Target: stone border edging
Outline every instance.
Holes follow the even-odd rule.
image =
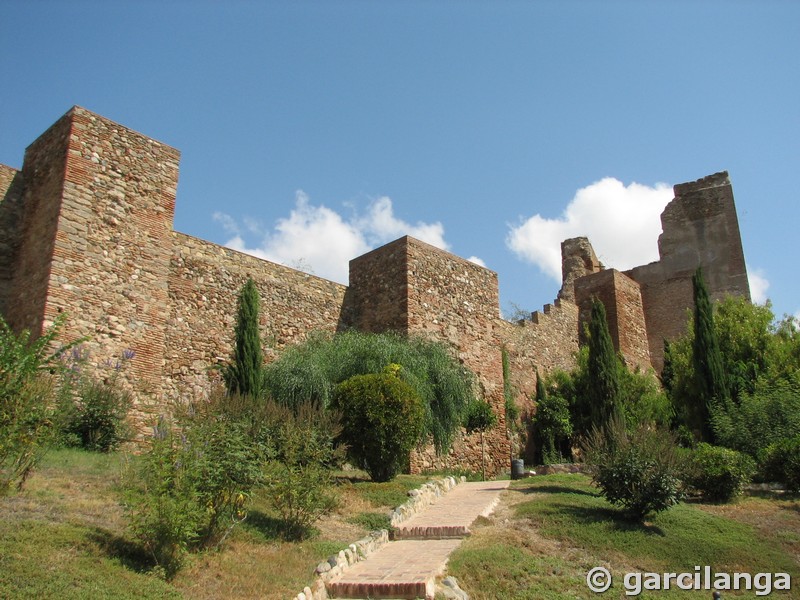
[[[318,565],[315,571],[316,578],[312,586],[307,586],[292,600],[329,600],[325,583],[344,572],[352,565],[363,560],[390,541],[390,533],[385,528],[371,532],[364,538],[355,542]],[[458,477],[450,476],[427,482],[419,488],[408,491],[409,499],[390,513],[390,524],[393,529],[431,504],[459,484],[467,480],[464,476]]]

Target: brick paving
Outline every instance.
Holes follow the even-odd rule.
[[[509,486],[510,481],[492,481],[488,482],[471,482],[458,485],[435,503],[410,518],[395,531],[395,539],[327,584],[328,592],[334,598],[419,598],[434,599],[435,579],[444,573],[449,555],[460,543],[462,538],[469,534],[469,526],[480,516],[488,516],[499,502],[499,494]]]

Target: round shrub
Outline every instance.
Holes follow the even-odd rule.
[[[595,428],[585,441],[583,448],[587,463],[591,466],[594,481],[608,501],[621,506],[630,517],[641,521],[648,515],[663,511],[678,503],[681,499],[680,481],[678,477],[678,461],[675,442],[668,432],[640,425],[632,434],[627,434],[623,419],[617,415],[603,430]]]
[[[386,372],[379,374],[358,375],[344,381],[335,388],[332,405],[342,413],[342,428],[341,439],[347,444],[350,458],[358,466],[366,470],[374,481],[382,482],[390,480],[408,465],[411,450],[419,440],[424,429],[425,413],[423,402],[411,386],[398,377],[396,368],[387,368]]]
[[[762,467],[766,476],[770,479],[784,484],[789,491],[800,492],[800,435],[790,438],[786,438],[773,443],[766,449]]]
[[[683,479],[685,484],[701,494],[704,499],[714,502],[728,502],[740,493],[745,485],[750,482],[755,472],[755,463],[752,458],[747,455],[734,450],[704,443],[699,443],[697,447],[689,452],[684,468]]]

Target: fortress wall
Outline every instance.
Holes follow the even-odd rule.
[[[174,247],[169,278],[169,302],[171,310],[166,332],[165,371],[165,397],[172,398],[201,397],[209,390],[209,380],[218,381],[218,373],[208,370],[209,366],[225,362],[231,359],[238,297],[241,288],[250,276],[255,281],[261,297],[261,322],[262,344],[269,361],[286,345],[302,341],[313,330],[335,332],[347,316],[343,311],[345,286],[180,233],[173,233]]]
[[[179,152],[76,106],[27,149],[23,170],[25,184],[23,244],[17,258],[14,289],[8,314],[17,330],[26,327],[38,331],[65,311],[68,317],[61,341],[68,341],[87,336],[86,346],[95,365],[130,348],[137,354],[122,376],[135,391],[157,394],[161,391],[164,360],[164,330],[168,315],[167,278],[172,247],[171,231],[178,172]]]
[[[575,283],[575,294],[580,313],[580,330],[590,322],[592,298],[596,298],[604,304],[611,338],[617,351],[622,354],[626,364],[630,367],[638,367],[645,371],[651,368],[650,356],[641,291],[638,284],[627,276],[614,269],[608,269],[578,279]]]
[[[27,329],[38,336],[43,327],[53,255],[61,209],[68,144],[71,127],[71,120],[68,115],[61,118],[26,149],[21,178],[25,183],[22,195],[18,224],[17,241],[20,245],[15,256],[6,258],[7,264],[13,262],[13,275],[6,293],[7,302],[6,319],[16,331]],[[48,319],[53,320],[57,311],[50,308]]]
[[[482,396],[493,408],[498,417],[497,426],[484,435],[487,459],[486,470],[488,475],[509,468],[510,449],[505,420],[501,348],[497,324],[500,312],[497,273],[417,240],[407,237],[406,242],[408,257],[408,296],[409,332],[422,334],[449,343],[456,349],[459,359],[476,374]],[[479,433],[459,438],[451,456],[445,461],[437,461],[430,451],[418,454],[412,464],[412,470],[437,469],[447,464],[479,472],[481,465],[481,446]]]
[[[22,207],[23,177],[21,172],[11,167],[0,164],[0,314],[6,315],[9,297],[12,292],[13,279],[15,267],[14,262],[19,249],[22,220]]]
[[[352,311],[354,318],[353,326],[361,331],[372,332],[398,331],[407,333],[409,325],[409,299],[407,238],[401,238],[350,261],[349,268],[349,283]]]
[[[450,343],[463,363],[477,373],[482,393],[498,413],[499,425],[486,437],[490,474],[508,467],[509,443],[505,433],[501,346],[508,348],[513,386],[522,407],[531,409],[537,368],[544,376],[554,369],[572,369],[579,338],[579,305],[595,292],[606,304],[615,343],[633,364],[646,364],[648,352],[656,369],[661,369],[664,337],[672,339],[683,333],[692,298],[691,275],[702,264],[712,299],[731,294],[750,296],[733,195],[726,172],[675,186],[675,197],[662,214],[663,232],[659,239],[660,261],[621,273],[602,269],[587,239],[575,238],[562,245],[563,287],[556,302],[517,326],[500,319],[496,273],[407,236],[351,261],[349,288],[172,231],[180,152],[79,107],[74,107],[27,148],[22,171],[0,165],[0,309],[14,329],[30,328],[36,335],[64,311],[69,315],[63,341],[85,336],[96,363],[132,348],[137,355],[123,375],[129,387],[140,393],[133,417],[140,423],[150,422],[166,401],[207,392],[208,367],[230,357],[238,291],[248,276],[254,277],[262,297],[262,327],[269,359],[285,345],[301,341],[313,330],[337,331],[350,326],[366,331],[416,333]],[[412,469],[452,467],[480,469],[480,443],[478,434],[459,438],[451,455],[440,460],[428,449],[414,455]]]
[[[674,186],[675,197],[665,209],[661,216],[663,231],[658,240],[660,258],[658,262],[632,269],[626,273],[640,284],[645,312],[649,345],[654,367],[660,372],[663,365],[663,339],[674,339],[685,332],[686,309],[693,306],[691,279],[698,266],[701,266],[711,298],[717,300],[727,295],[743,296],[750,300],[749,285],[732,189],[727,172],[721,172],[695,181]]]
[[[575,367],[575,356],[578,350],[578,306],[572,302],[556,300],[554,304],[549,304],[544,307],[543,312],[534,312],[531,319],[515,323],[499,320],[500,337],[508,352],[512,387],[518,407],[525,413],[532,412],[536,386],[536,373],[546,376],[555,370],[569,370]]]

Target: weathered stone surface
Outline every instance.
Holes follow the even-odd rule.
[[[598,259],[588,238],[584,237],[566,239],[561,245],[562,263],[562,286],[558,294],[560,300],[575,302],[574,283],[576,279],[601,271],[604,267]]]

